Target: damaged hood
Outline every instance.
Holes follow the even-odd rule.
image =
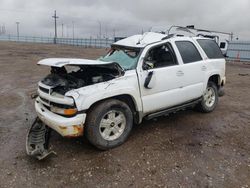
[[[66,65],[78,65],[78,66],[82,65],[99,66],[104,66],[106,67],[118,69],[119,71],[124,72],[124,70],[118,63],[114,62],[106,62],[98,60],[80,59],[62,58],[47,58],[49,59],[44,59],[39,61],[37,64],[40,65],[44,65],[54,67],[62,67]]]

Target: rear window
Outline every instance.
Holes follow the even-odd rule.
[[[191,63],[199,61],[203,60],[202,59],[202,58],[199,52],[193,43],[188,41],[178,41],[177,40],[176,45],[179,51],[183,61],[186,65],[186,63]]]
[[[224,58],[224,57],[219,47],[215,41],[214,40],[198,39],[197,41],[202,48],[206,54],[208,58],[213,59],[217,59]]]

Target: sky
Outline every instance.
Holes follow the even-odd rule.
[[[4,26],[7,34],[16,35],[17,31],[17,26],[16,22],[19,22],[19,31],[21,36],[54,36],[54,21],[52,17],[55,9],[59,17],[57,20],[58,37],[72,37],[74,32],[74,38],[94,38],[99,37],[101,32],[102,37],[128,36],[151,30],[166,30],[172,25],[194,25],[198,28],[228,32],[233,32],[235,38],[250,40],[250,0],[169,0],[128,0],[124,1],[114,0],[0,0],[0,27]]]

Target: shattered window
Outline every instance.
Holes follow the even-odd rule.
[[[111,62],[115,62],[119,64],[123,69],[128,70],[135,69],[136,67],[139,56],[139,54],[140,50],[136,49],[112,49],[106,56],[102,57],[99,58],[100,61]]]

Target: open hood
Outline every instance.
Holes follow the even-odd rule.
[[[48,58],[46,59],[41,60],[36,64],[40,65],[44,65],[54,67],[62,67],[66,65],[74,65],[79,66],[84,65],[91,66],[106,67],[111,69],[115,69],[119,71],[122,76],[124,74],[124,70],[118,63],[114,62],[106,62],[98,60],[80,59],[62,58]]]
[[[50,74],[45,77],[41,82],[41,83],[45,85],[53,88],[53,91],[63,95],[68,91],[73,90],[71,89],[76,89],[90,85],[96,84],[102,82],[108,81],[119,77],[124,75],[125,73],[124,69],[116,62],[105,62],[98,60],[77,59],[59,58],[52,58],[48,59],[43,59],[36,64],[40,65],[44,65],[52,67],[51,68]],[[64,66],[77,66],[78,68],[70,70]]]
[[[62,67],[66,65],[106,65],[115,63],[113,62],[105,62],[97,60],[80,59],[63,58],[47,58],[49,59],[44,59],[39,61],[37,64],[39,65],[43,65],[57,67]]]

